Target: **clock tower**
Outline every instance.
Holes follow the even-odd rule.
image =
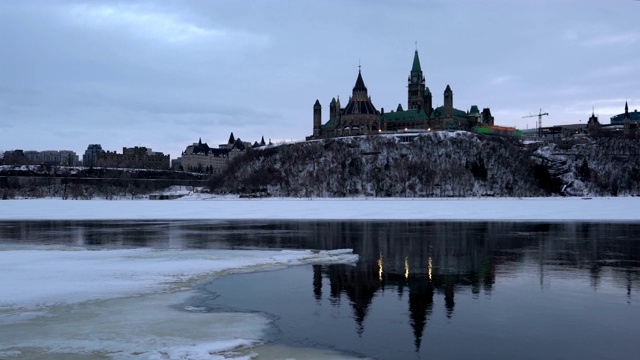
[[[414,55],[413,64],[408,80],[408,110],[415,109],[424,109],[424,105],[425,85],[425,79],[421,67],[417,49]]]

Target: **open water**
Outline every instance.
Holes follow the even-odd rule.
[[[300,266],[278,270],[224,276],[201,283],[185,304],[208,313],[222,312],[260,313],[272,320],[266,343],[287,349],[302,348],[324,349],[351,356],[378,359],[635,359],[640,358],[640,223],[437,222],[231,221],[130,221],[106,222],[84,221],[26,221],[22,222],[0,222],[0,243],[81,245],[93,248],[127,248],[136,247],[202,249],[352,249],[361,257],[357,265]]]

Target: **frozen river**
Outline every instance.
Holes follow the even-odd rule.
[[[317,359],[356,358],[393,359],[424,358],[480,358],[503,359],[524,358],[635,359],[640,351],[637,326],[640,321],[640,224],[636,222],[546,221],[515,222],[243,220],[113,220],[37,221],[13,220],[0,223],[0,358],[59,359]]]

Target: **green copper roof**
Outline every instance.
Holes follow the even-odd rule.
[[[428,117],[424,110],[417,111],[416,109],[410,109],[412,110],[400,111],[392,112],[383,114],[380,118],[384,121],[391,122],[396,122],[416,120],[427,119]]]
[[[398,106],[396,110],[398,112],[404,111],[401,104],[398,104]]]
[[[480,112],[477,106],[476,105],[472,105],[474,106],[471,106],[471,108],[469,112],[471,114],[479,114]]]
[[[426,86],[424,94],[426,95],[430,95],[431,93],[429,88],[427,87]]]
[[[410,121],[428,119],[426,118],[434,119],[439,118],[443,118],[445,113],[444,106],[440,106],[433,111],[429,117],[423,109],[419,110],[415,109],[412,109],[404,111],[400,111],[385,113],[381,115],[381,120],[392,123],[395,122]],[[453,108],[453,117],[459,118],[468,119],[468,114],[464,111]],[[440,116],[436,116],[437,113]]]
[[[422,72],[419,59],[418,52],[416,49],[414,56],[413,64],[411,72],[412,74],[416,73],[420,73]]]
[[[321,125],[321,128],[333,127],[335,123],[335,119],[337,118],[333,117],[335,118],[332,118],[323,125]]]
[[[443,118],[445,113],[444,106],[440,106],[440,107],[435,108],[431,115],[432,119],[436,118],[436,113],[438,113],[440,118]],[[453,108],[453,117],[455,117],[467,119],[468,117],[467,113],[464,111],[457,109]]]

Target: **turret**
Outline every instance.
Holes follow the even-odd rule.
[[[332,98],[330,105],[330,115],[329,119],[331,119],[335,118],[337,114],[336,109],[336,102],[335,98]]]
[[[444,116],[447,117],[452,117],[453,115],[453,93],[449,85],[448,84],[444,92]]]
[[[631,133],[630,135],[630,117],[628,111],[628,104],[629,103],[625,102],[625,106],[624,125],[624,136],[626,137],[630,137]]]
[[[314,137],[319,137],[320,135],[320,131],[322,119],[321,110],[321,105],[317,99],[313,107],[313,131]]]
[[[432,95],[428,87],[425,88],[424,101],[424,108],[428,116],[429,115],[430,116],[433,111],[432,96]]]
[[[588,121],[588,125],[591,126],[595,126],[599,125],[599,121],[597,116],[595,115],[595,111],[596,110],[592,109],[592,114],[589,119]]]
[[[625,102],[625,119],[630,118],[628,110],[628,102]]]

